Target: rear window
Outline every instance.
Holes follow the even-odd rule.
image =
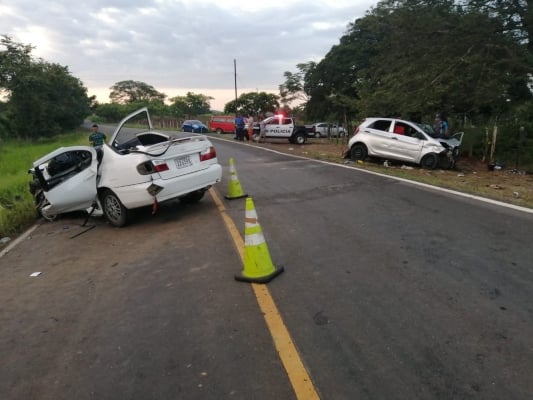
[[[389,131],[391,124],[392,121],[388,120],[376,120],[368,127],[376,130]]]

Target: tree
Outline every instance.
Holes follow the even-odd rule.
[[[0,52],[0,86],[7,95],[7,102],[5,106],[4,117],[8,124],[8,131],[11,136],[34,138],[53,135],[79,126],[89,113],[89,100],[86,89],[80,80],[70,74],[67,67],[56,64],[49,63],[41,59],[35,60],[31,58],[32,47],[13,42],[9,36],[3,36],[0,43],[6,49]]]
[[[26,138],[36,138],[44,136],[52,136],[58,133],[78,127],[89,113],[89,100],[87,96],[87,91],[80,81],[69,74],[67,67],[40,61],[33,64],[25,70],[24,76],[13,85],[7,111],[11,128],[18,136]]]
[[[294,73],[287,71],[284,72],[285,82],[279,86],[280,95],[282,104],[289,106],[294,102],[297,101],[301,103],[306,103],[309,99],[309,95],[306,91],[305,85],[306,79],[309,75],[316,67],[316,63],[311,61],[311,62],[297,64],[298,72]]]
[[[240,112],[245,115],[261,115],[267,112],[274,112],[279,109],[280,105],[279,100],[279,96],[264,92],[250,92],[241,94],[237,99],[237,108],[235,99],[225,104],[224,111],[227,114],[233,114]]]
[[[310,98],[306,105],[307,115],[322,113],[339,115],[343,110],[350,115],[360,114],[365,115],[420,114],[424,116],[439,112],[485,116],[507,112],[513,105],[531,99],[531,93],[527,85],[532,63],[523,43],[516,34],[504,26],[503,20],[486,11],[467,6],[467,1],[459,3],[449,0],[383,0],[364,17],[350,24],[346,33],[306,78],[305,87]],[[505,4],[510,2],[494,1],[489,3]],[[525,3],[515,0],[512,4]]]
[[[155,100],[165,101],[166,95],[157,91],[153,86],[143,82],[130,80],[116,82],[110,89],[111,91],[109,96],[112,102],[120,104],[139,103],[149,102]]]
[[[31,56],[32,46],[14,42],[9,35],[2,35],[0,39],[0,49],[5,48],[5,50],[0,51],[0,89],[5,90],[9,96],[13,85],[16,82],[17,78],[21,76],[26,68],[30,66],[32,61]]]
[[[208,113],[210,110],[210,100],[214,99],[212,97],[201,94],[197,94],[192,92],[187,92],[186,96],[177,96],[170,99],[171,103],[169,107],[171,114],[176,117],[191,116],[199,115]]]

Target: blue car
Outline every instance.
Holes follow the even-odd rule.
[[[183,122],[182,127],[182,131],[186,132],[201,133],[207,133],[208,131],[208,127],[200,121],[198,120],[187,120]]]

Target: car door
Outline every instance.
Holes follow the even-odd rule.
[[[47,208],[48,213],[62,213],[86,209],[92,205],[96,198],[97,194],[96,184],[98,163],[95,149],[87,146],[73,146],[71,147],[63,147],[48,154],[33,163],[33,167],[36,176],[39,180],[45,197],[50,204]]]
[[[266,136],[274,138],[279,137],[284,137],[283,132],[282,125],[283,119],[284,118],[275,116],[270,119],[271,120],[266,121],[265,128]]]
[[[394,135],[391,131],[392,121],[388,119],[377,119],[369,125],[361,128],[360,133],[363,133],[365,137],[364,143],[366,144],[370,156],[385,157],[389,157],[391,154],[392,136]]]
[[[391,143],[389,149],[390,157],[395,159],[414,163],[418,163],[424,142],[421,138],[425,137],[420,134],[416,128],[404,121],[395,120],[393,123],[393,134],[391,137]]]

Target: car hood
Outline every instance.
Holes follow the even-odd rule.
[[[452,147],[458,147],[461,145],[464,133],[463,132],[459,132],[447,138],[436,138],[436,141],[437,140],[446,147],[446,145]]]

